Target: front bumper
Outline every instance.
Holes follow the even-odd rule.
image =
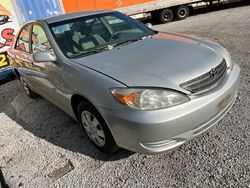
[[[236,97],[240,73],[240,68],[235,64],[232,71],[228,70],[227,74],[223,79],[218,86],[202,94],[190,95],[191,101],[181,105],[165,109],[153,111],[140,111],[132,110],[124,106],[123,110],[113,110],[100,108],[100,110],[109,127],[118,146],[133,151],[141,153],[150,154],[162,152],[178,146],[204,132],[218,122],[230,109],[232,107]]]

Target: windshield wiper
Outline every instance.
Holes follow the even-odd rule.
[[[121,45],[130,43],[145,39],[151,37],[151,35],[147,35],[143,36],[136,38],[126,40],[122,41],[119,42],[114,44],[115,45],[112,45],[113,48],[118,46]]]
[[[74,58],[82,56],[90,55],[102,52],[103,51],[108,50],[111,48],[109,46],[111,45],[107,45],[105,46],[104,46],[97,48],[94,49],[89,51],[84,51],[78,52],[78,53],[71,56],[71,58]]]
[[[107,50],[113,49],[113,48],[121,45],[130,43],[145,39],[148,36],[141,36],[143,37],[133,38],[135,39],[130,39],[118,42],[112,45],[110,43],[109,45],[100,47],[93,50],[88,51],[84,51],[78,52],[78,53],[71,56],[71,58],[76,58],[78,57],[90,55],[102,52],[102,51]]]
[[[140,38],[132,39],[127,40],[118,42],[119,43],[115,43],[114,45],[112,45],[113,48],[121,45],[130,43],[135,42],[139,40],[142,40],[141,36]]]
[[[96,49],[95,50],[85,51],[78,52],[78,53],[71,56],[71,58],[75,58],[83,56],[91,55],[94,54],[99,53],[103,50]]]

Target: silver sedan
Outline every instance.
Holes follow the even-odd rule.
[[[71,116],[81,124],[90,140],[103,152],[112,153],[120,147],[136,152],[149,154],[162,152],[178,146],[204,132],[218,122],[232,107],[236,97],[240,73],[240,69],[237,64],[233,63],[228,52],[218,44],[210,41],[180,34],[157,32],[145,26],[139,22],[118,12],[112,11],[91,11],[60,16],[31,22],[24,25],[17,35],[15,43],[8,52],[12,68],[20,81],[27,95],[32,98],[39,95],[47,99]]]

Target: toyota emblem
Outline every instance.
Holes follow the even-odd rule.
[[[212,68],[209,73],[211,78],[213,78],[217,75],[217,71],[216,68]]]

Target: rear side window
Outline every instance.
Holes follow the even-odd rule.
[[[45,32],[41,26],[37,25],[33,25],[32,33],[31,38],[32,44],[31,42],[32,46],[32,51],[35,52],[39,51],[44,50],[52,52],[52,48],[45,33]]]
[[[30,30],[30,26],[27,26],[23,28],[20,33],[17,40],[16,45],[16,49],[22,51],[30,53],[28,52],[30,52],[29,45],[29,40]]]

